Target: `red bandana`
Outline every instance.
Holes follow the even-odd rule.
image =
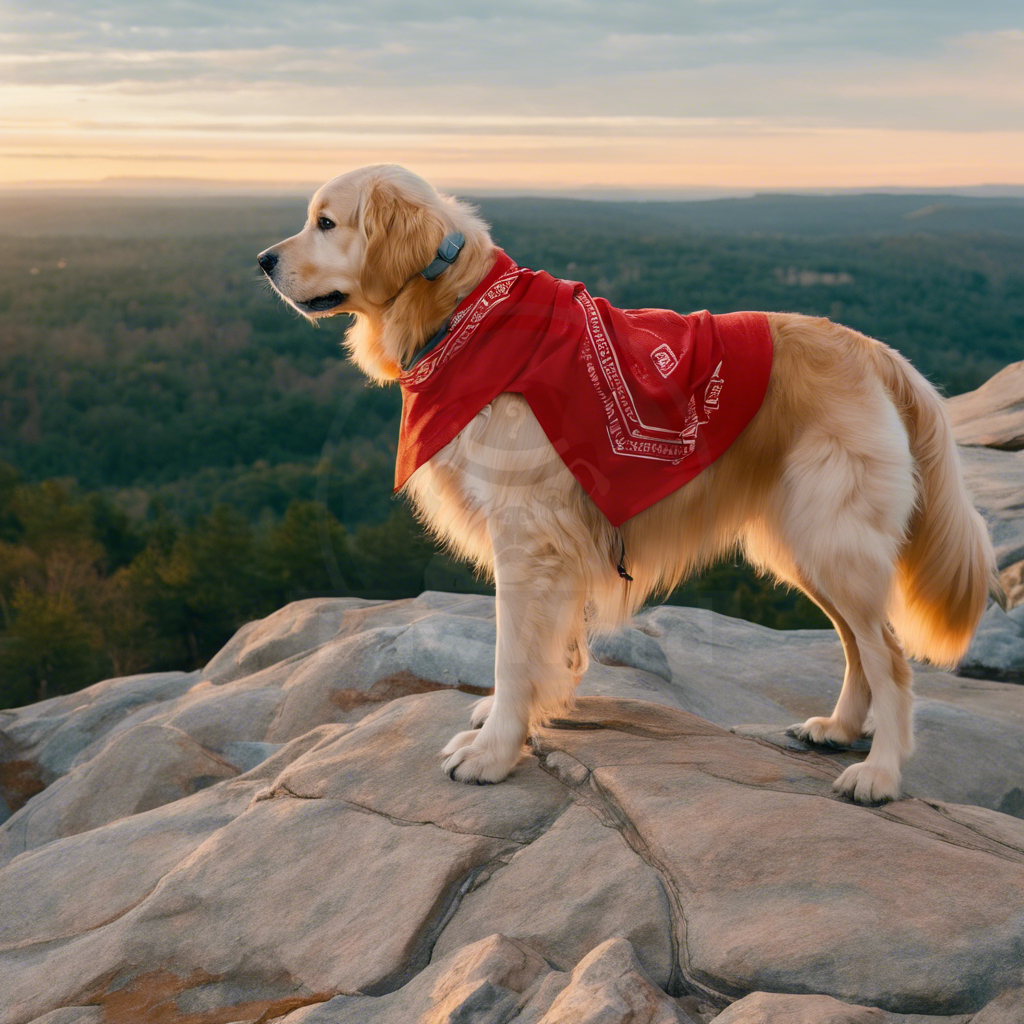
[[[686,484],[725,452],[760,408],[766,391],[772,360],[772,342],[766,315],[747,311],[714,316],[705,311],[683,315],[660,309],[618,310],[604,299],[591,297],[583,285],[519,267],[499,249],[492,269],[478,287],[456,309],[443,340],[399,377],[403,406],[395,479],[396,491],[419,468],[456,437],[483,408],[504,391],[522,394],[557,453],[614,527]]]

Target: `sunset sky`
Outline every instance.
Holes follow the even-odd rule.
[[[0,185],[90,183],[115,179],[304,188],[347,169],[371,162],[402,162],[446,187],[469,190],[669,193],[687,190],[1024,184],[1024,15],[1019,1],[869,0],[853,4],[804,0],[681,0],[674,2],[510,0],[500,5],[432,0],[367,3],[111,0],[105,3],[6,0],[0,8]]]

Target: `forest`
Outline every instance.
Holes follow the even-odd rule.
[[[315,328],[282,305],[260,279],[255,253],[302,227],[305,203],[300,198],[100,196],[41,193],[0,194],[0,708],[67,692],[114,674],[201,667],[241,624],[295,599],[313,596],[409,597],[425,589],[486,590],[488,584],[436,549],[390,490],[401,400],[396,388],[370,387],[341,354],[344,317]],[[622,307],[792,310],[831,317],[898,348],[949,395],[969,390],[1024,353],[1024,200],[900,194],[820,196],[775,195],[697,202],[593,202],[519,197],[476,199],[499,244],[519,263],[583,282]],[[828,624],[810,603],[728,562],[670,597],[782,629]]]

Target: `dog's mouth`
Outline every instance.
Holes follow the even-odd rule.
[[[338,291],[331,292],[308,300],[301,301],[297,301],[296,305],[311,312],[323,312],[334,308],[345,302],[349,295]]]

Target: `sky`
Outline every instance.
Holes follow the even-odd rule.
[[[300,190],[367,163],[401,162],[443,187],[468,191],[670,194],[791,188],[953,187],[995,183],[1024,185],[1024,7],[1019,0],[860,0],[678,0],[674,2],[507,0],[500,4],[398,0],[359,3],[245,0],[111,0],[107,3],[3,0],[0,12],[0,186],[99,183],[196,184]]]

